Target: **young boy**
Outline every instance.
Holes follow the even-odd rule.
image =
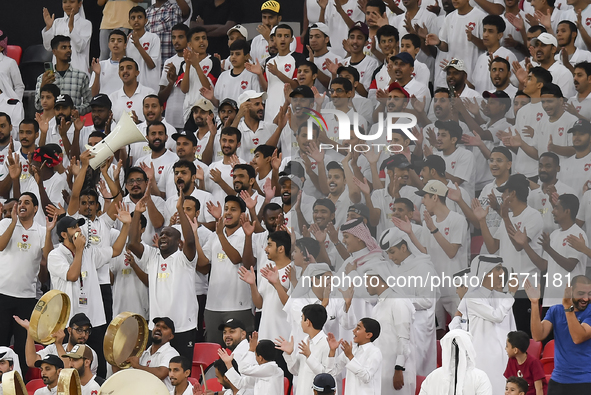
[[[329,333],[327,338],[330,349],[328,361],[329,373],[336,377],[346,366],[346,379],[344,392],[350,394],[377,394],[381,393],[382,352],[372,343],[379,337],[381,328],[379,322],[371,318],[362,318],[353,331],[354,336],[353,340],[355,346],[344,340],[337,340],[333,334]],[[336,349],[340,347],[343,352],[339,356],[335,358]]]
[[[528,391],[532,388],[528,384],[523,378],[519,377],[512,376],[507,379],[507,383],[505,389],[505,395],[525,395],[531,393]],[[539,395],[541,393],[536,393]]]
[[[279,2],[271,0],[262,4],[261,9],[262,24],[257,27],[257,31],[261,33],[252,39],[251,48],[251,58],[253,62],[263,65],[266,59],[273,55],[269,51],[271,31],[281,22],[282,18],[280,14],[280,6]],[[297,43],[295,39],[290,43],[289,52],[295,51]]]
[[[113,30],[109,35],[108,42],[108,46],[110,53],[110,59],[100,61],[94,57],[91,67],[93,73],[90,81],[92,96],[96,96],[100,93],[108,95],[123,87],[123,83],[119,76],[119,61],[126,56],[127,40],[126,34],[120,30]]]
[[[241,40],[248,41],[248,31],[244,26],[240,25],[236,25],[230,29],[227,33],[228,39],[228,48],[230,48],[233,43],[237,40]],[[227,58],[221,61],[221,66],[222,70],[228,70],[232,69],[232,64],[229,55]]]
[[[246,387],[254,388],[254,394],[284,394],[284,389],[283,380],[284,374],[275,361],[277,352],[274,343],[270,340],[264,340],[258,341],[258,332],[253,332],[250,341],[249,355],[243,364],[240,368],[241,372],[240,374],[235,370],[232,363],[233,359],[233,355],[229,355],[224,351],[219,349],[218,353],[228,369],[226,376],[233,385],[240,389]]]
[[[529,346],[530,342],[529,336],[523,331],[513,331],[508,333],[505,349],[509,358],[504,375],[507,379],[507,388],[512,381],[510,380],[516,376],[525,380],[527,385],[523,391],[527,395],[542,395],[546,393],[547,384],[544,371],[541,362],[534,356],[527,354],[527,350]],[[509,394],[513,394],[511,391]],[[517,385],[517,383],[512,384]]]
[[[239,97],[244,91],[249,90],[260,91],[259,81],[257,75],[245,69],[245,65],[248,61],[248,57],[250,52],[250,45],[244,40],[236,40],[230,46],[230,61],[233,68],[223,72],[220,76],[213,91],[209,90],[210,95],[205,96],[218,108],[221,101],[227,98],[237,101]]]
[[[62,8],[65,15],[61,18],[55,19],[55,14],[51,15],[47,9],[43,7],[43,18],[45,22],[45,27],[42,31],[43,44],[46,50],[51,51],[51,40],[56,36],[61,35],[71,37],[72,50],[71,61],[72,68],[88,74],[88,65],[90,46],[90,41],[92,33],[92,23],[83,17],[79,12],[82,7],[82,0],[62,0]],[[56,60],[54,55],[53,62],[55,65]]]
[[[216,377],[218,381],[223,387],[225,391],[218,393],[225,395],[241,395],[248,394],[248,389],[238,389],[230,382],[226,376],[228,369],[226,365],[222,359],[218,359],[213,364],[215,371]],[[231,363],[234,370],[239,373],[238,363],[233,359]],[[198,388],[194,394],[195,395],[206,395],[204,391]]]
[[[160,39],[156,34],[146,31],[145,27],[147,22],[146,10],[140,6],[135,6],[129,12],[129,22],[132,27],[132,32],[128,37],[130,41],[127,50],[127,56],[132,58],[139,64],[139,82],[143,85],[152,89],[158,92],[161,67],[160,48],[161,46]]]
[[[55,118],[55,112],[54,108],[56,99],[60,94],[60,89],[54,84],[45,84],[40,90],[40,100],[41,106],[43,111],[41,115],[44,120],[48,120],[50,122]],[[17,137],[18,135],[18,129],[17,131]]]
[[[350,56],[344,60],[344,65],[347,66],[351,65],[359,71],[360,77],[360,83],[357,87],[356,91],[363,97],[367,97],[372,80],[373,73],[379,65],[377,59],[364,55],[364,49],[369,39],[369,28],[364,22],[356,22],[349,30],[347,42],[350,52]]]
[[[271,162],[274,153],[277,148],[269,145],[263,144],[256,147],[254,151],[254,157],[251,163],[257,173],[256,181],[261,191],[264,189],[264,186],[267,179],[271,179],[273,172],[272,173],[273,168]]]
[[[430,71],[428,67],[423,63],[417,60],[417,56],[419,53],[421,48],[420,46],[421,40],[419,36],[415,34],[406,34],[401,38],[400,45],[400,52],[407,52],[413,57],[414,61],[414,70],[412,74],[413,78],[426,86],[429,86],[430,76]]]

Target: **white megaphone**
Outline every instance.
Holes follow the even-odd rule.
[[[94,156],[89,162],[90,166],[94,169],[96,169],[102,165],[106,160],[122,147],[137,142],[148,142],[145,136],[140,131],[127,112],[123,112],[121,117],[115,128],[113,129],[109,135],[93,147],[88,147]]]

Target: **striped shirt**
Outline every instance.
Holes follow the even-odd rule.
[[[63,77],[59,72],[55,71],[55,80],[54,84],[58,86],[61,94],[68,94],[72,99],[77,110],[79,111],[80,115],[84,115],[90,112],[90,102],[92,98],[92,94],[89,85],[89,78],[87,74],[81,71],[74,69],[71,64]],[[40,90],[43,73],[37,77],[35,100],[35,105],[38,110],[42,109],[40,102]]]

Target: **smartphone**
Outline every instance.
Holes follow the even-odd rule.
[[[46,71],[50,70],[48,71],[54,72],[53,67],[53,66],[52,62],[45,62],[44,65],[45,71]]]
[[[449,84],[448,85],[448,86],[450,98],[455,98],[456,96],[455,87],[453,85]]]

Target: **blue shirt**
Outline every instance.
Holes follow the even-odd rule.
[[[552,373],[551,379],[562,384],[591,383],[591,339],[577,345],[573,341],[569,331],[566,316],[563,305],[553,305],[547,312],[544,320],[551,322],[553,326],[555,345],[554,369]],[[591,308],[588,308],[581,312],[575,312],[576,317],[580,323],[586,323],[591,326]]]

